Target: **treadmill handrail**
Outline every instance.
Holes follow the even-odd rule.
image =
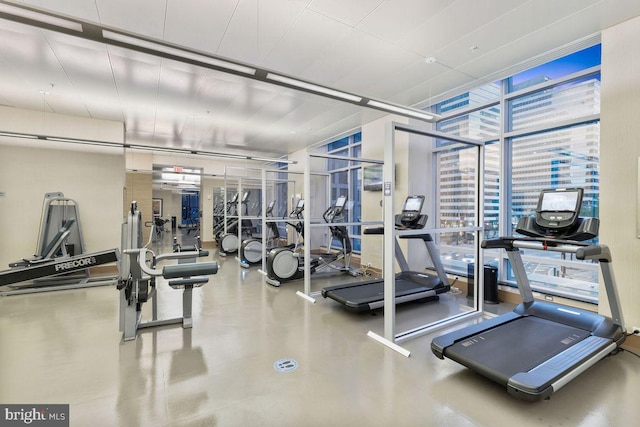
[[[530,249],[575,254],[577,260],[597,260],[601,262],[612,262],[612,257],[609,248],[605,245],[591,244],[575,241],[538,238],[526,238],[505,237],[501,238],[482,241],[481,246],[484,249],[504,249],[511,251],[518,249]]]
[[[501,248],[511,250],[515,247],[534,249],[543,249],[536,245],[527,245],[527,242],[538,242],[546,246],[550,250],[554,250],[553,248],[564,248],[568,252],[575,253],[578,247],[582,247],[593,246],[593,244],[578,241],[557,239],[553,238],[531,237],[499,237],[501,238],[483,240],[480,246],[484,249],[497,249]],[[561,250],[555,250],[557,251],[562,252]]]

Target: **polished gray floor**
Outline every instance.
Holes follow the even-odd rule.
[[[546,401],[529,403],[512,399],[502,388],[452,362],[439,360],[429,350],[431,335],[402,343],[412,353],[408,359],[366,337],[368,330],[382,332],[383,314],[350,314],[332,301],[320,299],[313,305],[294,294],[303,287],[300,281],[275,288],[265,285],[257,268],[242,270],[233,257],[220,260],[221,269],[206,286],[194,292],[194,327],[188,331],[176,326],[140,332],[136,341],[123,343],[118,328],[118,292],[113,286],[13,296],[0,298],[0,403],[70,403],[72,426],[512,426],[624,426],[637,424],[636,405],[640,383],[640,359],[626,352],[605,359]],[[421,322],[463,308],[467,299],[462,295],[446,294],[439,303],[417,304],[399,309],[399,317],[409,323]],[[167,317],[181,314],[181,293],[161,285],[159,297],[161,315]],[[298,363],[297,369],[283,373],[274,368],[275,362],[291,358]],[[208,259],[218,259],[214,250]]]

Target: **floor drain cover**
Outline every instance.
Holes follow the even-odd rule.
[[[280,359],[274,363],[274,367],[277,371],[282,372],[287,372],[295,370],[298,366],[298,362],[292,359]]]

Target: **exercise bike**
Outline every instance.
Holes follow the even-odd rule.
[[[327,268],[355,275],[350,267],[352,248],[347,228],[342,225],[335,225],[343,220],[342,214],[347,200],[346,196],[339,196],[334,205],[329,207],[323,214],[323,219],[329,226],[331,234],[331,241],[338,240],[341,244],[341,250],[332,252],[330,243],[326,253],[311,256],[310,267],[311,274],[323,269]],[[288,247],[271,249],[267,257],[267,272],[266,283],[277,287],[284,282],[298,279],[304,277],[304,257],[299,251],[299,247],[292,248]],[[300,210],[299,235],[303,237],[302,228],[302,210]]]
[[[243,240],[240,249],[240,266],[244,268],[248,268],[252,265],[258,264],[261,260],[262,256],[262,245],[263,243],[261,237],[253,237],[253,234],[250,238]],[[266,242],[267,246],[267,252],[277,246],[280,239],[279,231],[276,223],[267,221],[268,235]],[[272,200],[269,204],[264,215],[268,218],[273,216],[273,211],[276,201]]]

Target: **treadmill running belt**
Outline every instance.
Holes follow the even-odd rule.
[[[507,381],[515,374],[521,372],[526,372],[589,336],[591,332],[536,317],[523,317],[460,341],[445,349],[445,356],[482,374],[495,381],[506,385]],[[500,353],[495,349],[503,349]]]
[[[328,292],[331,298],[344,304],[348,302],[353,305],[361,305],[382,300],[384,293],[384,281],[376,281],[374,282],[365,282],[361,284],[353,285],[346,287],[335,287],[338,288]],[[396,297],[403,296],[419,292],[425,292],[431,289],[409,281],[398,278],[396,280]]]

